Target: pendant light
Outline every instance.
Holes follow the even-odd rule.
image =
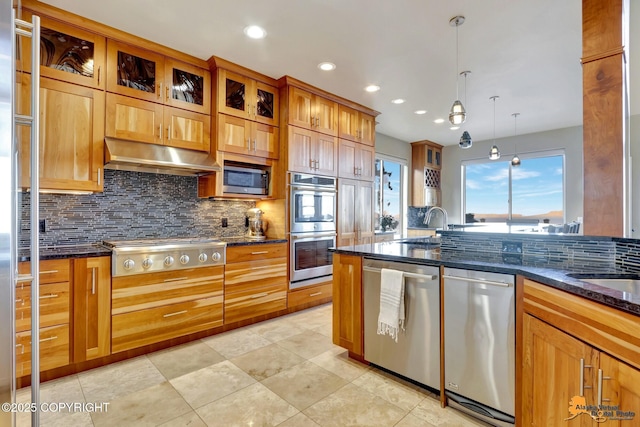
[[[459,147],[463,149],[471,148],[472,144],[472,139],[468,131],[465,130],[462,135],[459,142]],[[467,74],[471,74],[471,71],[464,71],[459,74],[464,75],[465,79],[464,90],[464,95],[465,103],[467,102],[466,95],[466,80]]]
[[[458,27],[463,24],[465,20],[464,16],[456,16],[451,18],[449,22],[451,26],[456,26],[456,100],[453,104],[450,111],[449,116],[449,120],[452,125],[459,125],[465,122],[466,118],[466,112],[464,107],[459,99],[458,86]]]
[[[493,137],[494,143],[490,150],[489,155],[489,159],[492,160],[496,160],[500,158],[501,156],[500,152],[496,144],[495,143],[495,115],[496,117],[495,110],[495,102],[498,97],[499,99],[499,96],[493,96],[489,98],[492,99],[494,104],[493,121]]]
[[[517,141],[516,139],[515,146],[515,153],[511,161],[511,166],[514,167],[518,167],[521,165],[521,161],[517,154]],[[512,115],[514,118],[514,138],[517,137],[517,116],[521,114],[519,113],[513,113]]]

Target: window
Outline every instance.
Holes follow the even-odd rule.
[[[375,162],[375,171],[374,186],[375,198],[374,225],[376,230],[381,231],[395,231],[397,234],[402,232],[404,225],[403,217],[406,204],[406,197],[405,190],[407,186],[405,180],[407,164],[403,162],[382,157],[378,157]]]
[[[564,223],[564,153],[554,152],[532,156],[521,155],[522,165],[515,168],[510,165],[510,158],[498,161],[474,161],[464,162],[462,167],[464,195],[464,223],[480,222],[495,223],[541,223],[560,224]]]

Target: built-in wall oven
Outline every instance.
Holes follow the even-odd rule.
[[[290,288],[294,289],[330,280],[332,275],[332,254],[328,249],[336,245],[336,178],[294,173],[290,175],[289,190],[290,207],[289,211],[290,223]]]

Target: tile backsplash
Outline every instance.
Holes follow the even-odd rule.
[[[40,193],[40,217],[46,221],[46,232],[41,233],[40,245],[51,246],[93,243],[108,239],[135,239],[139,238],[208,236],[225,237],[242,235],[245,231],[245,211],[255,206],[255,202],[199,199],[197,195],[197,177],[180,176],[112,170],[104,170],[104,192],[87,195],[57,194]],[[28,194],[22,193],[22,211],[23,215],[20,246],[28,246],[29,232],[28,216],[30,205]],[[221,227],[222,217],[228,218],[228,227]]]

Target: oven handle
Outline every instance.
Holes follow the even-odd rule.
[[[315,193],[320,192],[333,193],[337,193],[337,191],[335,188],[315,187],[314,187],[293,186],[293,185],[290,187],[292,190],[301,191],[307,191]]]
[[[316,233],[309,235],[300,235],[292,234],[290,235],[292,240],[306,239],[310,240],[315,239],[326,237],[335,237],[337,233],[333,232],[329,232],[331,233]]]

